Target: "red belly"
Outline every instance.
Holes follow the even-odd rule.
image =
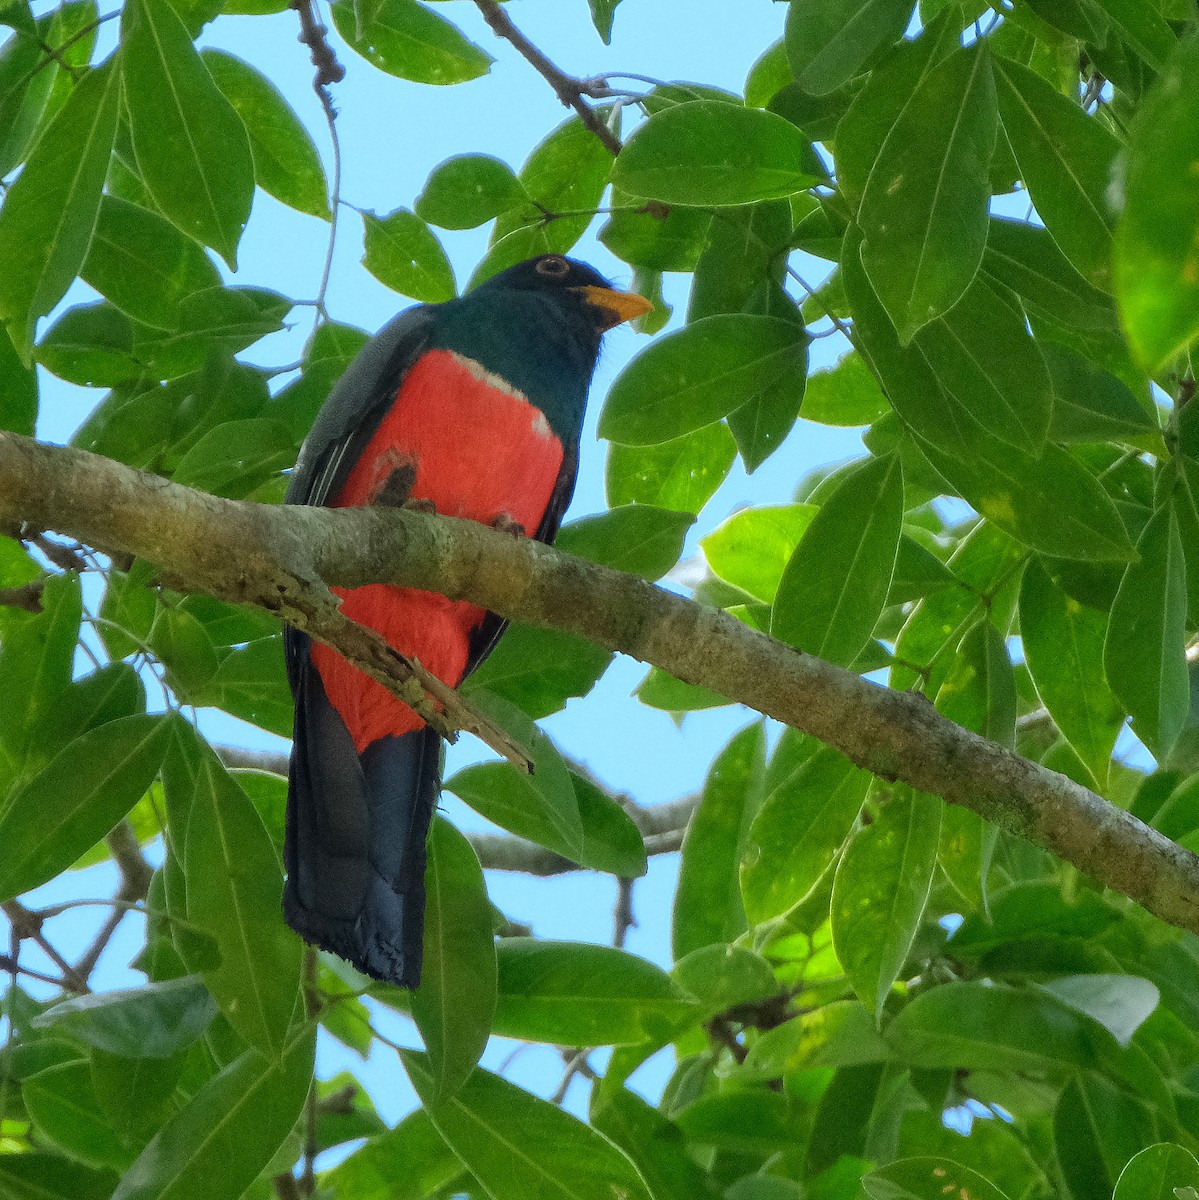
[[[394,404],[331,504],[334,508],[372,503],[397,469],[416,468],[410,496],[432,502],[438,512],[491,524],[500,516],[510,517],[532,535],[540,526],[562,466],[563,448],[539,409],[485,377],[482,369],[445,350],[428,351],[407,374]],[[428,592],[382,585],[335,590],[343,599],[343,611],[352,619],[380,631],[399,652],[416,659],[445,682],[456,687],[465,673],[470,635],[486,615],[481,608]],[[315,642],[311,653],[330,700],[348,727],[360,752],[380,737],[413,731],[424,724],[412,710],[324,645]]]

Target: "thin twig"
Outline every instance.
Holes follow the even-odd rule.
[[[86,994],[90,989],[86,981],[46,938],[42,930],[43,919],[41,915],[30,910],[15,899],[0,904],[0,908],[8,918],[17,937],[22,940],[32,940],[47,955],[62,974],[62,984],[65,989]]]
[[[19,608],[35,614],[43,611],[41,597],[46,581],[44,577],[19,586],[0,589],[0,606]]]
[[[568,75],[545,57],[515,26],[496,0],[474,0],[487,23],[496,35],[509,41],[516,49],[551,86],[563,105],[574,110],[582,122],[615,157],[621,150],[621,142],[604,123],[597,112],[585,102],[584,98],[593,82]]]
[[[617,881],[618,886],[617,899],[614,909],[614,925],[612,945],[619,950],[624,948],[629,930],[637,925],[636,919],[632,904],[633,889],[635,880],[631,878],[620,877]]]
[[[153,869],[143,855],[137,837],[128,821],[123,819],[110,833],[105,840],[120,872],[120,882],[114,901],[113,909],[87,950],[74,967],[82,980],[87,981],[104,951],[132,905],[146,899],[153,874]]]

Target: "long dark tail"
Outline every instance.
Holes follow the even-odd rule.
[[[372,743],[360,757],[345,725],[329,701],[317,671],[306,654],[296,670],[296,710],[287,813],[285,860],[287,876],[283,905],[286,922],[306,940],[340,956],[371,977],[413,989],[420,983],[425,895],[426,838],[440,788],[440,737],[429,728]]]

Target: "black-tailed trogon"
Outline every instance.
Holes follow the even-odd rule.
[[[573,490],[585,402],[604,331],[650,309],[644,298],[615,290],[593,268],[558,255],[543,255],[507,269],[462,298],[403,311],[363,348],[325,402],[303,446],[287,492],[286,502],[336,507],[373,504],[412,505],[553,541]],[[284,914],[289,925],[307,940],[336,953],[370,976],[411,988],[420,981],[424,910],[425,841],[440,787],[440,738],[407,706],[325,646],[288,627],[285,633],[287,670],[296,705],[286,829]],[[482,661],[504,628],[501,619],[473,605],[415,589],[375,585],[339,591],[346,615],[381,632],[390,643],[454,687]]]

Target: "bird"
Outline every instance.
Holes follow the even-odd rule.
[[[474,520],[551,544],[574,489],[585,404],[604,332],[653,308],[641,295],[616,289],[592,267],[559,254],[544,254],[516,264],[458,298],[404,310],[363,347],[324,402],[301,448],[284,503],[338,507],[366,505],[401,506]],[[441,738],[412,709],[324,644],[289,626],[284,633],[286,667],[295,707],[285,833],[283,918],[302,938],[339,956],[372,978],[414,990],[421,980],[426,839],[441,787]],[[483,661],[502,633],[506,622],[474,605],[423,591],[384,584],[338,590],[344,615],[381,633],[391,645],[454,688]]]

